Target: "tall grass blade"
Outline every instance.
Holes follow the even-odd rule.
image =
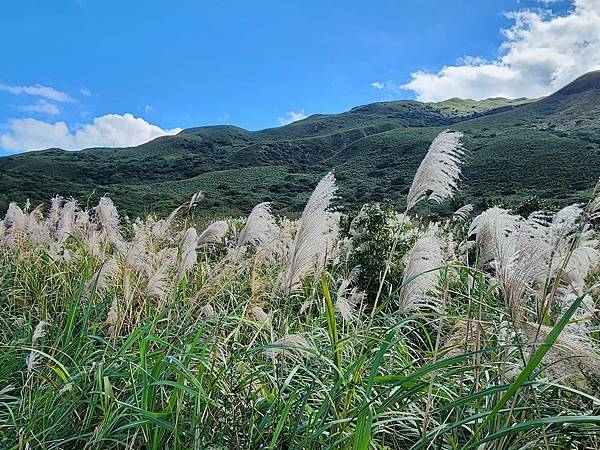
[[[487,441],[475,441],[483,430],[506,404],[512,398],[528,379],[542,361],[545,355],[555,342],[563,330],[567,325],[575,312],[580,305],[585,295],[580,295],[572,304],[553,328],[544,341],[536,351],[522,371],[480,425],[469,440],[462,448],[464,450],[476,447]]]

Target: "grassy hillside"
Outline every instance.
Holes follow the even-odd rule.
[[[43,202],[54,194],[73,195],[85,204],[106,193],[121,201],[120,207],[133,216],[153,211],[165,212],[179,204],[195,190],[206,191],[205,210],[216,213],[245,213],[259,200],[275,200],[275,210],[288,213],[297,212],[316,179],[334,167],[339,180],[344,205],[350,207],[387,198],[398,200],[407,190],[415,170],[433,137],[442,129],[450,127],[464,132],[466,146],[470,153],[463,182],[463,197],[455,202],[470,201],[482,206],[497,203],[524,204],[542,198],[551,207],[583,199],[600,174],[600,72],[591,72],[551,96],[537,101],[493,99],[480,102],[454,99],[435,104],[410,101],[382,102],[359,107],[342,114],[318,115],[281,127],[252,132],[231,126],[202,127],[185,130],[178,135],[159,138],[137,147],[117,149],[86,149],[78,153],[54,149],[0,158],[0,211],[6,209],[8,200]]]
[[[497,110],[501,108],[508,109],[513,106],[518,106],[532,102],[532,99],[522,98],[517,99],[495,98],[491,98],[479,101],[468,99],[452,98],[444,101],[430,104],[441,111],[445,115],[449,117],[454,117],[467,116],[478,113],[484,113],[493,110]]]

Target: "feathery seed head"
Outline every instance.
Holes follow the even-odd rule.
[[[446,130],[438,135],[431,144],[427,153],[417,170],[407,197],[407,210],[412,209],[418,202],[427,197],[429,200],[440,203],[445,199],[453,196],[461,173],[461,159],[464,153],[464,149],[460,141],[463,136],[463,133]]]
[[[107,195],[100,198],[98,205],[94,209],[96,214],[96,218],[101,227],[103,236],[105,242],[110,242],[116,244],[120,244],[122,241],[119,228],[120,224],[119,214],[111,199]]]
[[[260,246],[268,245],[275,237],[278,233],[279,229],[271,213],[270,207],[270,203],[266,202],[257,205],[253,208],[246,221],[246,225],[239,234],[237,243],[238,247],[250,244]]]
[[[40,321],[36,326],[33,333],[31,342],[34,344],[36,343],[38,339],[40,339],[45,336],[45,328],[48,323],[45,321]]]
[[[454,220],[462,222],[466,222],[470,216],[473,211],[474,207],[472,204],[466,204],[454,211],[453,218]]]
[[[444,264],[444,255],[441,249],[440,243],[433,230],[429,230],[424,236],[417,240],[415,244],[407,255],[407,260],[402,285],[399,310],[400,313],[410,313],[422,309],[440,310],[439,300],[436,292],[438,288],[439,276],[439,270]]]
[[[198,238],[198,245],[209,244],[221,244],[224,240],[227,234],[229,227],[228,223],[225,221],[216,221],[210,225],[202,232]]]
[[[365,292],[359,292],[358,287],[350,287],[357,279],[360,272],[360,267],[356,266],[351,271],[349,275],[344,279],[342,281],[337,291],[337,296],[335,306],[336,311],[340,313],[343,319],[349,321],[353,319],[355,315],[355,309],[358,304],[363,302],[366,297]]]
[[[75,200],[70,200],[64,204],[60,212],[60,216],[56,231],[57,240],[59,244],[63,244],[72,232],[75,224],[75,215],[77,207]]]
[[[587,209],[588,215],[590,220],[596,220],[600,219],[600,177],[595,187],[592,196],[592,198],[589,203]]]
[[[327,260],[333,256],[333,248],[338,236],[339,222],[340,216],[331,210],[331,203],[337,189],[334,175],[330,172],[319,182],[309,199],[298,222],[297,230],[293,245],[290,249],[286,271],[283,283],[284,292],[288,293],[291,289],[302,281],[304,277],[314,270],[318,272],[323,268]]]

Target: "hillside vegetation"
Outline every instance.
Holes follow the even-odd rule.
[[[520,206],[526,210],[542,207],[554,208],[585,199],[593,182],[600,174],[600,72],[592,72],[580,78],[553,95],[536,101],[495,99],[478,102],[454,99],[434,104],[411,101],[384,102],[358,107],[342,114],[314,116],[282,127],[253,132],[230,126],[201,127],[185,130],[174,136],[162,137],[137,147],[118,149],[88,149],[76,153],[54,149],[0,158],[0,210],[6,210],[9,199],[24,202],[28,197],[34,206],[53,195],[72,196],[85,204],[93,204],[104,194],[111,195],[123,212],[134,217],[151,212],[167,213],[183,201],[190,191],[204,191],[203,211],[216,215],[246,213],[259,201],[272,201],[274,211],[298,215],[310,191],[323,172],[335,169],[344,206],[355,209],[364,203],[389,199],[402,203],[418,164],[434,136],[447,127],[463,132],[469,153],[465,167],[462,193],[455,203],[448,205],[446,212],[463,202],[473,202],[479,210],[491,205]]]
[[[473,159],[468,132],[443,131],[437,135],[419,163],[400,205],[365,204],[357,214],[343,215],[336,211],[337,182],[331,171],[322,177],[304,204],[299,219],[275,218],[268,203],[259,203],[243,218],[200,222],[197,214],[203,207],[202,194],[195,194],[165,218],[150,216],[131,222],[125,221],[109,197],[103,196],[94,208],[55,196],[48,208],[10,203],[0,231],[0,448],[90,449],[291,448],[355,449],[591,449],[600,447],[599,249],[597,224],[600,219],[600,181],[580,188],[591,192],[585,204],[571,204],[554,213],[539,210],[526,216],[495,206],[478,213],[467,203],[442,222],[430,221],[432,205],[456,202],[462,169]],[[247,174],[228,168],[215,179],[200,174],[204,183],[234,183]],[[406,130],[416,140],[425,140],[432,130]],[[549,131],[528,129],[531,139],[549,135]],[[178,195],[183,195],[189,180],[180,180]],[[358,155],[350,144],[346,161]],[[283,180],[288,176],[285,166],[277,166]],[[255,167],[255,179],[269,167]],[[532,140],[527,149],[546,145]]]

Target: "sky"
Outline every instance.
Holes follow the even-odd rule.
[[[27,0],[3,0],[0,13],[0,155],[52,147],[74,150],[94,146],[132,146],[186,128],[207,125],[231,124],[251,130],[280,126],[316,113],[339,113],[358,105],[381,101],[407,99],[437,101],[453,97],[480,99],[491,97],[538,97],[551,93],[585,72],[600,68],[600,0],[347,0],[343,1],[303,0],[176,1],[144,0],[54,0],[50,2]]]

